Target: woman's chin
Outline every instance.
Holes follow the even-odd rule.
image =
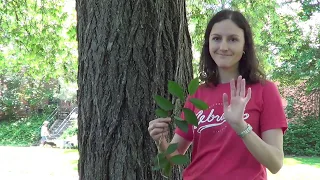
[[[224,69],[228,69],[231,68],[230,65],[225,64],[222,64],[218,65],[218,68]]]
[[[238,67],[238,63],[233,64],[235,63],[228,63],[224,62],[226,63],[217,63],[218,68],[225,70],[237,69]]]

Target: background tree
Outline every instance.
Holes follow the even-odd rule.
[[[87,180],[121,179],[134,180],[144,180],[160,179],[161,175],[157,172],[152,171],[152,162],[156,154],[156,148],[147,131],[149,121],[155,118],[154,111],[156,107],[152,96],[156,94],[170,98],[167,89],[168,80],[174,80],[185,87],[192,77],[192,64],[191,41],[189,35],[186,17],[185,2],[181,0],[153,1],[112,0],[108,1],[76,0],[76,6],[78,23],[77,28],[79,55],[78,93],[79,111],[78,121],[79,135],[79,151],[80,155],[79,168],[80,179]],[[178,169],[172,176],[176,179],[181,179],[181,173]],[[182,105],[181,101],[177,106]]]
[[[65,87],[59,81],[76,82],[77,62],[75,24],[74,12],[67,12],[65,9],[65,0],[44,0],[40,1],[34,0],[9,0],[0,2],[0,22],[1,20],[0,29],[0,120],[1,118],[1,113],[7,114],[5,119],[13,119],[16,113],[27,106],[31,106],[31,109],[43,108],[44,102],[53,97],[57,97],[59,93],[59,85]]]

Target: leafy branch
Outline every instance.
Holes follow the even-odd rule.
[[[179,112],[183,111],[185,119],[183,119],[178,115],[171,113],[175,106],[167,99],[159,95],[155,95],[154,99],[159,107],[155,112],[158,117],[165,118],[170,117],[173,123],[183,131],[187,133],[189,124],[198,127],[198,122],[197,118],[195,114],[191,109],[187,108],[182,108]],[[156,142],[158,150],[158,153],[154,160],[154,165],[153,170],[160,170],[163,176],[167,178],[171,175],[172,169],[174,165],[184,165],[189,164],[190,160],[186,155],[179,154],[170,157],[170,155],[176,151],[178,147],[178,143],[170,144],[165,152],[160,152],[160,145],[164,137],[163,133],[160,138],[159,142]],[[184,103],[186,99],[186,95],[184,90],[177,82],[173,81],[168,81],[168,89],[169,93],[178,98]],[[188,85],[188,96],[191,96],[195,94],[199,86],[199,78],[196,78],[191,80],[191,81]],[[204,110],[208,109],[208,105],[200,99],[194,98],[190,98],[187,100],[200,110]]]

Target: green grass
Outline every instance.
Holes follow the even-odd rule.
[[[78,153],[78,150],[76,149],[66,149],[65,151],[64,149],[64,154],[73,153]]]
[[[286,157],[284,160],[284,165],[291,166],[297,165],[300,164],[308,165],[313,166],[319,168],[320,168],[320,157]]]
[[[284,166],[292,167],[296,165],[306,165],[314,167],[319,168],[319,172],[320,170],[320,157],[285,157],[284,162]],[[78,154],[78,150],[76,149],[67,149],[69,150],[64,150],[64,154],[68,154],[72,155]],[[74,159],[69,161],[71,166],[73,167],[73,169],[77,171],[78,169],[78,160],[74,160]]]
[[[73,157],[79,157],[79,153],[77,149],[67,149],[63,151],[63,153],[65,157],[70,157],[70,156],[73,158],[68,158],[69,160],[70,165],[74,171],[78,171],[78,158],[76,159]]]
[[[78,171],[78,160],[73,160],[71,162],[70,160],[71,167],[72,165],[73,170]]]

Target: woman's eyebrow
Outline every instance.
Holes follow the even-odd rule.
[[[231,34],[226,36],[239,37],[239,35],[235,34]],[[214,33],[214,34],[209,35],[211,36],[222,36],[222,35]]]

